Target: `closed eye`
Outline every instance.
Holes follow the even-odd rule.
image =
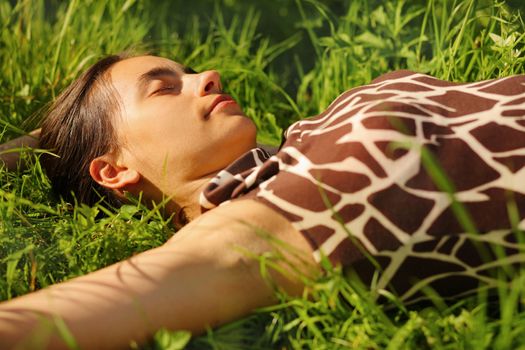
[[[161,95],[166,93],[170,93],[176,90],[176,86],[172,85],[165,85],[167,86],[163,86],[153,91],[150,95],[150,96],[157,95]]]
[[[159,89],[154,92],[155,93],[166,91],[170,91],[176,88],[173,86],[165,86],[167,87],[163,87]]]

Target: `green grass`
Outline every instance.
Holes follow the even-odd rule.
[[[471,81],[525,73],[525,25],[520,15],[521,2],[431,0],[427,1],[400,1],[334,0],[329,2],[280,0],[247,2],[239,0],[195,1],[189,9],[186,1],[39,1],[0,1],[0,142],[5,141],[32,129],[38,124],[41,109],[83,70],[103,55],[128,50],[158,54],[172,58],[199,70],[213,68],[220,71],[226,88],[240,103],[259,128],[259,142],[277,145],[282,129],[295,120],[319,113],[338,95],[349,88],[367,83],[378,75],[396,69],[410,69],[454,81]],[[192,339],[185,333],[158,332],[150,348],[266,349],[270,348],[319,349],[351,348],[374,349],[492,349],[525,348],[524,275],[517,273],[501,277],[507,284],[499,289],[496,299],[490,299],[482,292],[475,296],[446,303],[437,296],[430,306],[405,306],[385,291],[380,292],[389,300],[385,305],[376,303],[377,291],[370,291],[341,271],[328,268],[329,272],[319,281],[309,281],[303,298],[291,298],[280,294],[281,303]],[[115,210],[57,202],[49,196],[50,186],[33,154],[26,157],[32,165],[17,173],[0,172],[0,300],[6,300],[97,269],[161,244],[168,238],[172,229],[159,210],[148,211],[136,203]],[[520,220],[510,202],[509,212],[514,224]],[[446,181],[435,169],[436,181]]]

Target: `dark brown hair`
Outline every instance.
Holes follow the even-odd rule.
[[[117,140],[113,124],[120,107],[120,100],[110,81],[108,71],[116,63],[128,57],[125,53],[103,58],[92,66],[62,92],[49,109],[43,121],[40,142],[40,147],[53,153],[54,155],[45,154],[40,158],[44,168],[51,182],[53,191],[67,201],[73,202],[75,197],[78,202],[92,205],[101,199],[101,194],[109,204],[119,206],[120,202],[115,195],[95,182],[88,173],[91,160],[106,153],[117,149]]]

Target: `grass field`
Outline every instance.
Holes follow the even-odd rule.
[[[103,55],[128,50],[158,54],[182,62],[198,71],[213,68],[220,72],[226,89],[258,125],[260,142],[277,146],[282,129],[295,120],[319,113],[340,93],[352,87],[368,83],[378,75],[396,69],[409,69],[449,80],[465,82],[525,73],[525,25],[520,13],[525,13],[522,1],[442,0],[415,1],[391,0],[378,1],[358,0],[257,0],[195,0],[189,9],[187,1],[96,0],[86,1],[0,1],[0,143],[37,128],[42,109],[81,72]],[[310,281],[304,298],[292,298],[282,295],[280,305],[260,310],[246,318],[193,338],[185,332],[159,331],[152,343],[142,348],[167,349],[191,348],[232,349],[427,349],[525,349],[525,274],[516,273],[506,277],[506,286],[499,289],[495,298],[489,299],[484,293],[446,303],[436,296],[425,306],[404,306],[392,296],[386,304],[375,303],[377,292],[367,290],[339,270],[333,270],[317,281]],[[119,209],[70,204],[51,198],[49,184],[38,163],[38,153],[25,152],[23,157],[32,165],[15,173],[0,170],[0,300],[6,300],[97,269],[161,244],[170,236],[173,229],[160,212],[147,210],[138,204],[128,204]]]

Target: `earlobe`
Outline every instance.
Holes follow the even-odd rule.
[[[136,170],[125,167],[119,166],[115,164],[104,156],[91,160],[89,171],[91,176],[95,182],[106,188],[117,190],[122,190],[129,185],[136,184],[140,179],[140,175]]]

